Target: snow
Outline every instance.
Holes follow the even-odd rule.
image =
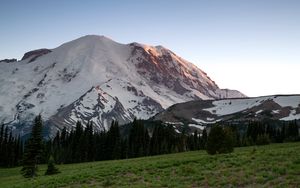
[[[207,117],[207,119],[206,117],[207,121],[213,121],[214,119],[215,118],[211,118]]]
[[[264,101],[271,100],[278,104],[282,107],[290,107],[292,110],[292,112],[296,112],[294,109],[299,108],[300,102],[300,95],[296,95],[290,96],[286,95],[288,96],[268,96],[252,98],[238,99],[226,99],[213,101],[213,103],[211,103],[215,106],[210,108],[204,109],[204,110],[208,111],[213,114],[220,116],[241,112],[259,105],[263,103]],[[280,120],[287,120],[296,119],[300,116],[299,115],[294,113],[292,113],[287,117],[285,117]],[[273,113],[277,113],[277,114],[281,111],[279,110],[273,110]],[[260,113],[264,110],[259,110],[255,113],[258,114]],[[205,121],[201,120],[197,122],[205,123]]]
[[[71,104],[78,99],[90,89],[99,86],[98,91],[89,93],[76,110],[86,116],[95,112],[93,109],[100,94],[100,101],[105,105],[103,113],[111,111],[117,99],[119,100],[126,110],[126,114],[132,114],[141,119],[147,119],[159,111],[153,106],[146,106],[141,105],[142,101],[147,97],[152,99],[159,103],[164,109],[176,103],[193,100],[195,95],[204,99],[212,98],[204,94],[193,88],[188,88],[192,92],[181,95],[177,93],[167,86],[160,84],[154,84],[139,74],[136,68],[136,59],[140,54],[132,55],[132,46],[118,43],[106,37],[102,36],[89,35],[66,43],[56,48],[51,50],[52,52],[38,58],[34,61],[29,63],[28,60],[19,61],[14,63],[0,63],[0,122],[7,123],[21,118],[25,119],[34,115],[41,114],[45,120],[57,113],[60,108]],[[147,52],[159,57],[164,54],[171,54],[172,61],[169,65],[181,70],[190,79],[197,79],[202,82],[204,87],[211,85],[217,89],[217,86],[207,77],[205,73],[192,64],[178,56],[169,50],[161,46],[156,47],[145,45],[141,45]],[[144,96],[140,95],[136,96],[134,93],[127,90],[127,86],[136,88],[139,93],[143,92]],[[23,110],[15,108],[19,104],[27,104],[29,108]],[[73,113],[68,121],[76,121],[77,117]],[[211,95],[216,95],[214,91],[210,91]]]
[[[190,124],[187,126],[194,127],[195,127],[201,130],[204,130],[205,128],[205,126],[194,124]]]
[[[172,125],[184,125],[184,123],[180,122],[171,122],[167,121],[164,123]]]
[[[252,107],[260,105],[263,101],[267,99],[269,97],[263,97],[259,98],[255,98],[239,99],[229,100],[231,99],[222,100],[218,100],[213,102],[214,107],[206,109],[203,109],[210,112],[213,114],[222,115],[226,115],[231,114],[242,111],[246,109],[252,108]]]
[[[296,114],[296,110],[292,110],[289,115],[289,116],[283,118],[280,120],[288,121],[298,119],[300,119],[300,114]]]
[[[264,111],[262,110],[258,110],[258,111],[254,113],[258,114],[262,112]]]
[[[281,96],[275,97],[273,98],[274,102],[275,102],[281,106],[284,107],[291,106],[289,107],[297,108],[299,106],[300,102],[300,96],[296,95],[297,96]]]
[[[199,119],[193,118],[191,119],[199,124],[213,124],[221,120],[210,121],[206,121]],[[210,119],[213,120],[215,119]]]
[[[181,133],[178,129],[174,128],[175,132],[179,134]]]

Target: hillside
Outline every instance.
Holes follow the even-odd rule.
[[[267,96],[248,98],[219,99],[215,100],[201,100],[175,104],[164,111],[154,116],[151,120],[158,120],[172,124],[175,126],[180,126],[185,125],[191,127],[201,128],[206,125],[213,124],[221,121],[224,122],[243,122],[252,121],[275,120],[289,121],[291,120],[300,119],[300,95],[276,95],[272,96]]]
[[[23,135],[29,132],[31,122],[34,116],[41,114],[52,132],[65,127],[71,129],[79,119],[84,125],[89,121],[93,121],[96,129],[101,130],[107,130],[114,118],[121,124],[129,123],[136,117],[140,119],[146,119],[174,104],[199,99],[210,99],[240,97],[245,97],[242,93],[232,90],[221,90],[214,81],[210,79],[206,73],[191,63],[180,57],[168,49],[161,46],[151,46],[137,43],[123,44],[118,43],[104,36],[88,35],[66,43],[54,49],[40,49],[27,52],[20,61],[0,61],[0,121],[12,127],[17,134]]]
[[[63,173],[57,175],[49,176],[42,175],[46,168],[43,165],[40,169],[40,176],[32,180],[25,179],[19,174],[20,168],[6,169],[0,169],[0,188],[17,187],[222,187],[226,186],[239,187],[296,187],[300,185],[300,142],[297,143],[291,143],[277,144],[255,147],[236,148],[234,153],[223,155],[210,156],[204,151],[189,152],[174,154],[124,160],[108,161],[76,164],[64,165],[57,165]]]

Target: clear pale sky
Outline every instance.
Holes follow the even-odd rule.
[[[54,48],[66,42],[88,34],[105,35],[120,43],[129,43],[134,41],[152,45],[163,45],[194,64],[206,72],[222,88],[236,89],[250,96],[259,96],[263,95],[300,93],[300,0],[294,0],[179,0],[153,0],[149,1],[137,0],[82,1],[78,0],[53,0],[49,1],[35,0],[0,0],[0,59],[9,58],[15,58],[20,59],[25,52],[40,48]]]

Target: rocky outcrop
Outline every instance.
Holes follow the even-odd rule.
[[[134,62],[138,73],[143,77],[151,82],[155,84],[163,85],[180,95],[186,95],[193,96],[193,92],[201,93],[209,98],[242,98],[246,96],[240,92],[235,90],[224,89],[220,89],[216,83],[203,71],[198,68],[194,65],[183,59],[171,51],[161,46],[154,47],[140,44],[136,43],[132,43],[128,45],[132,48],[131,56],[128,61]],[[203,98],[202,97],[196,96],[195,99]]]
[[[12,63],[17,61],[17,59],[2,59],[4,60],[0,60],[0,63]]]
[[[70,130],[75,125],[77,121],[81,121],[84,125],[91,121],[94,123],[95,130],[100,131],[106,130],[107,131],[110,125],[113,120],[117,120],[120,124],[124,124],[129,122],[134,119],[134,115],[127,111],[117,98],[113,97],[106,93],[99,87],[93,87],[89,90],[82,96],[71,104],[58,110],[58,113],[57,113],[49,119],[48,123],[60,128],[65,127]]]
[[[24,60],[29,58],[31,59],[27,62],[32,62],[36,60],[37,58],[49,53],[52,52],[51,50],[47,49],[40,49],[36,50],[30,51],[26,53],[25,53],[21,60]]]

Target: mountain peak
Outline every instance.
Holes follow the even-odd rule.
[[[67,43],[85,43],[90,44],[101,43],[105,44],[112,43],[118,43],[116,42],[110,38],[103,35],[88,35],[81,37]]]
[[[26,130],[26,125],[20,124],[41,113],[44,119],[57,127],[65,126],[71,128],[77,120],[93,121],[98,130],[107,129],[113,119],[117,120],[121,123],[129,122],[135,117],[141,119],[146,119],[176,103],[190,101],[196,99],[209,99],[242,96],[239,92],[234,93],[229,90],[221,91],[218,87],[203,71],[166,48],[159,46],[152,46],[138,43],[122,44],[116,42],[105,36],[87,35],[69,42],[65,43],[58,47],[50,50],[44,49],[31,52],[24,57],[23,63],[10,64],[0,63],[0,86],[0,96],[6,96],[0,98],[0,121],[17,127],[20,132]],[[96,91],[90,91],[90,88],[100,88]]]
[[[88,40],[94,40],[109,41],[114,41],[112,39],[104,35],[86,35],[77,39]]]

